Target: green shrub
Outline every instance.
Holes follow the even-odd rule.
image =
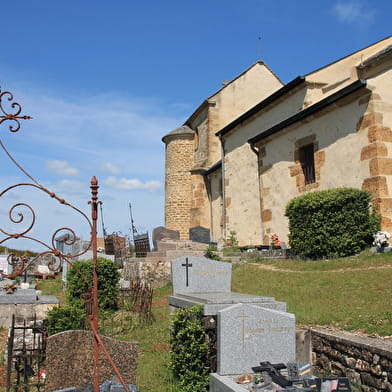
[[[98,302],[100,310],[116,310],[119,293],[119,279],[120,275],[116,264],[110,260],[102,258],[98,258],[97,262],[98,270]],[[79,296],[87,292],[88,287],[86,283],[74,268],[69,268],[67,276],[67,305],[74,306],[80,309],[84,309],[85,305]],[[88,282],[92,285],[93,260],[88,260],[86,261],[78,261],[74,262],[75,267],[85,276]]]
[[[63,307],[55,307],[48,311],[44,324],[49,335],[69,330],[86,329],[86,314],[84,310],[71,306],[65,306]]]
[[[221,260],[221,257],[215,253],[217,251],[217,247],[213,245],[209,245],[206,250],[205,255],[205,257],[214,260]]]
[[[202,318],[203,314],[201,306],[194,306],[187,309],[181,309],[177,311],[172,320],[172,328],[170,341],[171,349],[169,366],[178,382],[178,392],[192,392],[196,391],[201,392],[207,391],[209,380],[209,369],[207,365],[208,361],[209,349],[202,323]]]
[[[286,207],[286,215],[289,219],[289,243],[292,249],[293,253],[301,257],[315,259],[329,257],[343,257],[355,254],[370,246],[373,240],[373,235],[379,228],[380,217],[370,213],[371,193],[353,188],[339,188],[309,193],[291,200]]]

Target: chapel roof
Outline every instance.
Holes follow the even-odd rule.
[[[314,114],[323,110],[329,106],[332,105],[356,92],[361,89],[367,86],[367,81],[359,79],[349,85],[308,107],[288,118],[248,140],[248,144],[252,145],[300,121]]]
[[[260,111],[269,105],[281,98],[289,92],[306,82],[304,76],[299,76],[269,96],[240,116],[233,121],[215,134],[215,135],[220,137],[231,131],[233,129],[238,125],[242,123],[252,116]]]
[[[194,135],[195,133],[195,131],[191,129],[188,125],[185,124],[180,127],[170,132],[161,138],[164,143],[166,143],[167,139],[171,137],[181,136],[190,135]]]
[[[364,60],[360,63],[357,68],[362,69],[373,66],[375,64],[385,60],[385,59],[389,58],[392,54],[392,45],[389,45],[380,51],[375,54]]]
[[[247,73],[248,71],[257,65],[263,65],[283,86],[284,84],[276,74],[268,67],[264,61],[260,60],[258,60],[249,67],[242,72],[231,80],[232,81],[225,82],[223,86],[211,95],[204,100],[199,106],[185,122],[184,124],[189,124],[195,116],[197,116],[211,101],[211,100],[223,90]]]

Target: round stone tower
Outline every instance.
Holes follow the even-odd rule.
[[[180,239],[185,240],[189,239],[189,232],[192,203],[192,189],[191,170],[194,164],[194,154],[195,146],[194,141],[195,137],[195,133],[188,125],[184,125],[179,128],[171,132],[161,139],[166,144],[165,163],[165,227],[179,231],[180,235]]]

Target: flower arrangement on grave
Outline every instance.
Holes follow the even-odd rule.
[[[281,249],[281,243],[277,234],[275,232],[271,237],[271,248],[274,249]]]
[[[388,247],[389,245],[388,241],[391,237],[391,235],[389,232],[383,231],[377,231],[377,233],[372,237],[374,238],[373,245],[377,247],[377,248],[381,248]]]
[[[3,288],[4,291],[8,294],[12,294],[17,290],[17,286],[14,284],[10,283],[6,285]]]

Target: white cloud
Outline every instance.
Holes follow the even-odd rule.
[[[109,176],[111,177],[106,178],[103,182],[106,186],[117,189],[126,190],[131,190],[142,189],[147,190],[151,192],[157,191],[158,189],[162,188],[162,183],[159,181],[151,181],[143,182],[138,179],[117,178],[113,176]]]
[[[72,177],[76,177],[80,175],[80,171],[77,169],[71,166],[68,162],[59,160],[53,160],[46,162],[46,169],[51,172],[62,175],[70,176]]]
[[[367,9],[365,7],[362,3],[354,1],[349,2],[340,2],[336,3],[334,7],[334,11],[338,18],[341,22],[356,23],[364,23],[364,22],[368,23],[373,21],[376,13],[375,10]]]
[[[113,163],[108,162],[104,162],[101,167],[102,169],[102,170],[110,172],[112,174],[117,175],[121,173],[123,169],[121,166],[112,164]]]

